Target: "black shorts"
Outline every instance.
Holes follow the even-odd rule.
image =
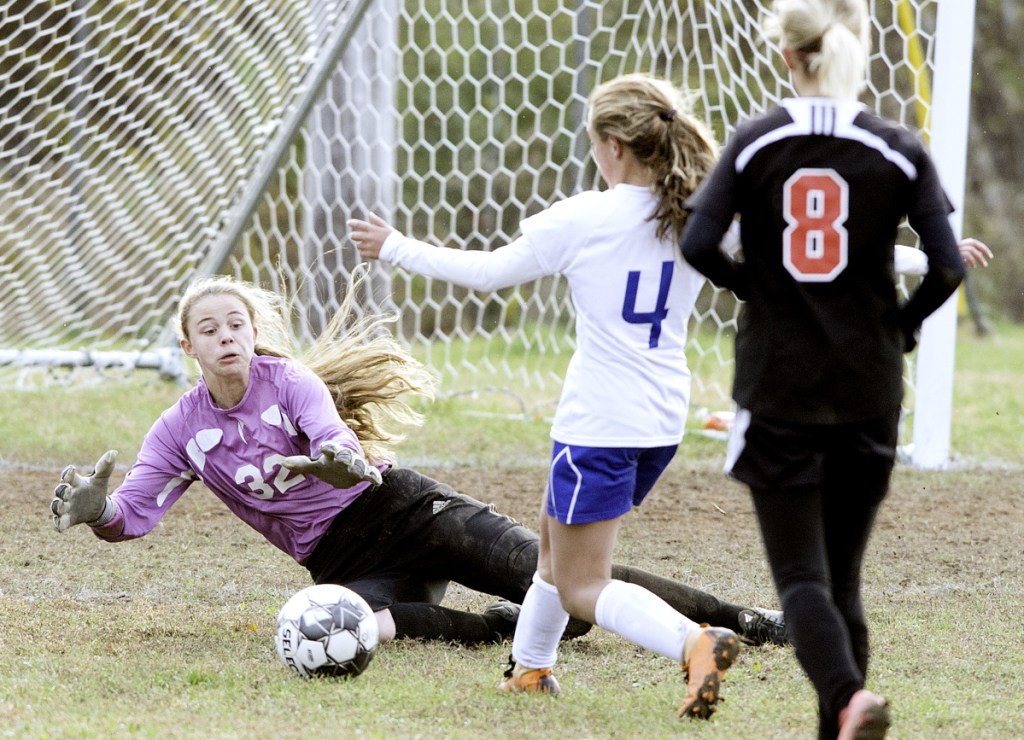
[[[539,546],[538,536],[511,518],[497,513],[492,505],[485,504],[410,469],[396,468],[384,472],[382,486],[367,491],[339,513],[305,564],[315,583],[338,583],[358,592],[376,612],[395,603],[440,602],[451,580],[478,591],[520,603],[536,569]]]
[[[764,417],[740,410],[736,416],[730,438],[725,472],[756,490],[813,486],[826,488],[852,486],[858,487],[868,498],[884,496],[894,464],[898,437],[899,410],[885,417],[842,424],[814,425],[792,423]]]

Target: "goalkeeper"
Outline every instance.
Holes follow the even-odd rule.
[[[300,362],[292,351],[287,306],[279,295],[222,276],[194,282],[179,304],[179,319],[183,352],[197,361],[202,374],[196,386],[160,416],[143,441],[139,454],[117,491],[107,495],[116,452],[105,452],[89,475],[68,467],[64,470],[49,509],[58,532],[84,522],[102,540],[113,542],[146,536],[195,480],[202,481],[233,513],[306,568],[316,583],[340,583],[361,594],[376,612],[382,639],[417,638],[473,644],[503,640],[513,634],[520,607],[537,566],[539,541],[533,532],[489,506],[415,471],[393,465],[387,451],[391,423],[418,423],[419,417],[404,399],[410,395],[431,396],[434,378],[383,329],[379,318],[349,321],[358,279],[350,284],[345,303],[323,335]],[[615,578],[642,585],[694,620],[731,628],[752,644],[787,642],[781,612],[742,608],[703,592],[635,568],[615,566]],[[450,581],[503,599],[479,615],[440,606]],[[566,635],[583,635],[591,625],[576,621]]]

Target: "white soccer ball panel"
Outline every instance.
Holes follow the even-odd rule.
[[[346,630],[331,635],[326,644],[326,654],[334,661],[340,664],[343,664],[355,658],[362,646],[356,634]]]
[[[321,584],[308,587],[294,594],[279,611],[275,641],[280,659],[300,676],[356,676],[363,672],[374,656],[379,640],[379,632],[376,618],[363,598],[347,588],[333,584]]]
[[[328,662],[326,650],[324,644],[318,641],[303,639],[300,643],[297,652],[298,661],[308,670],[312,672],[324,665]]]
[[[375,651],[379,640],[379,626],[375,617],[371,614],[370,619],[365,619],[360,623],[359,634],[360,641],[367,650]]]

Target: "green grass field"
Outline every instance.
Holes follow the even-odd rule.
[[[50,528],[47,508],[60,468],[70,461],[87,467],[104,449],[118,448],[122,475],[149,424],[181,391],[140,375],[130,382],[71,389],[3,390],[0,430],[0,735],[21,738],[93,738],[506,737],[545,733],[562,737],[814,737],[815,713],[813,694],[789,648],[749,648],[726,677],[722,709],[709,723],[681,722],[673,716],[683,693],[679,668],[599,630],[564,646],[558,669],[563,698],[509,697],[495,693],[509,645],[474,648],[401,642],[384,645],[365,675],[353,681],[304,681],[289,673],[273,652],[274,615],[289,595],[309,582],[304,570],[264,542],[197,485],[147,538],[120,544],[101,543],[81,526],[60,536]],[[865,595],[873,631],[874,656],[868,685],[893,701],[893,738],[1020,738],[1024,704],[1024,650],[1018,618],[1024,581],[1019,552],[1024,536],[1024,471],[1021,436],[1022,408],[1018,368],[1024,367],[1024,327],[1001,325],[986,339],[961,331],[958,347],[952,467],[937,473],[898,468],[865,567]],[[723,443],[692,434],[650,500],[623,525],[617,557],[741,603],[775,604],[747,494],[719,474]],[[479,414],[486,401],[454,398],[429,407],[427,424],[399,447],[400,459],[531,524],[543,481],[548,426],[540,413],[517,419]],[[481,610],[491,599],[452,586],[450,604]]]

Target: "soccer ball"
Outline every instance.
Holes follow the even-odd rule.
[[[378,625],[372,610],[363,598],[349,589],[336,584],[318,584],[303,589],[292,596],[279,611],[275,640],[278,654],[282,661],[299,675],[308,678],[319,676],[344,677],[358,676],[366,669],[375,654],[378,643]]]

